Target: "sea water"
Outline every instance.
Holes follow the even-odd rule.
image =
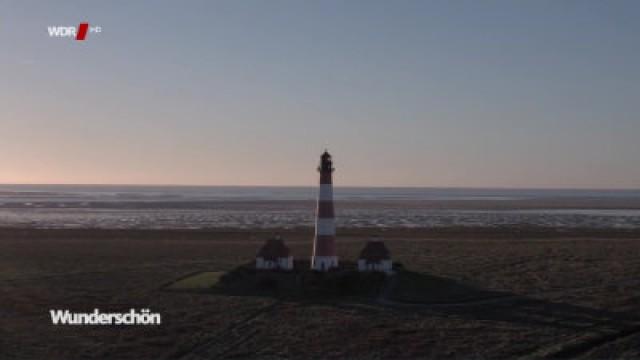
[[[214,186],[138,186],[86,185],[0,185],[0,227],[154,229],[179,228],[288,228],[313,226],[317,187],[236,187]],[[640,190],[511,189],[409,188],[376,188],[336,187],[335,194],[337,224],[342,227],[432,227],[465,226],[495,227],[506,226],[535,226],[559,228],[640,228]]]

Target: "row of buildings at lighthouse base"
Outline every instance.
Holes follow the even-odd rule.
[[[284,243],[283,239],[278,236],[267,240],[263,247],[259,251],[256,257],[256,269],[263,270],[293,270],[293,257],[289,249]],[[389,250],[382,241],[376,240],[370,240],[360,253],[357,263],[359,272],[369,272],[374,271],[388,273],[392,273],[392,262]]]

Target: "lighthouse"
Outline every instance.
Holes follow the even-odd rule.
[[[318,170],[320,174],[320,185],[317,205],[315,234],[311,266],[313,270],[325,271],[338,266],[338,260],[335,250],[335,226],[333,196],[332,178],[333,168],[331,155],[326,151],[321,155],[320,163]]]

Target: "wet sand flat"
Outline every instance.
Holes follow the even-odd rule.
[[[640,232],[576,229],[560,231],[530,228],[477,229],[362,229],[341,231],[338,240],[339,256],[354,260],[370,233],[382,235],[396,260],[410,270],[492,292],[500,292],[501,297],[434,304],[395,302],[293,301],[258,296],[248,297],[161,291],[161,287],[188,274],[201,271],[226,271],[251,260],[269,232],[262,230],[58,230],[0,229],[0,359],[40,359],[101,358],[124,359],[291,358],[462,358],[475,357],[510,358],[571,357],[581,358],[640,357]],[[52,326],[49,309],[65,309],[87,313],[96,308],[107,312],[146,308],[162,314],[161,326]],[[296,257],[309,257],[313,229],[304,228],[281,232]]]

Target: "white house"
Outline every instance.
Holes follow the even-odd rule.
[[[265,244],[258,253],[256,259],[256,269],[265,270],[275,270],[273,269],[289,270],[293,270],[293,258],[290,254],[289,248],[285,245],[283,240],[278,236],[274,238],[268,239]]]
[[[358,271],[363,272],[372,271],[384,272],[388,274],[392,272],[392,262],[389,250],[387,248],[382,241],[376,240],[369,240],[365,247],[361,252],[358,261]]]

